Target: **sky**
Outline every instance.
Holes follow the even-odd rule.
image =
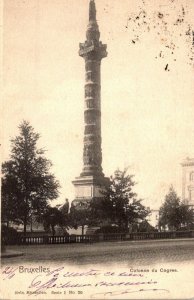
[[[107,44],[108,57],[102,60],[101,80],[102,116],[102,138],[103,170],[106,176],[110,176],[118,168],[122,169],[129,167],[128,172],[135,175],[134,179],[137,183],[135,190],[143,200],[144,205],[154,208],[159,208],[172,183],[179,196],[181,196],[181,182],[182,178],[181,161],[187,157],[194,157],[194,99],[193,95],[194,39],[193,0],[96,0],[97,16],[102,42]],[[85,41],[85,34],[88,21],[88,0],[4,0],[3,5],[3,104],[1,113],[3,126],[1,131],[2,141],[2,161],[9,159],[10,149],[10,139],[18,135],[18,126],[23,120],[27,120],[41,136],[38,146],[46,148],[46,157],[53,162],[52,171],[61,184],[60,196],[54,203],[63,203],[65,199],[74,200],[74,189],[72,182],[82,171],[83,132],[84,126],[84,60],[78,55],[79,43]]]

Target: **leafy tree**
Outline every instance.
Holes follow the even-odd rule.
[[[47,200],[52,200],[58,197],[59,182],[56,180],[54,175],[49,172],[50,168],[52,165],[50,161],[44,157],[45,150],[41,149],[37,149],[37,142],[40,137],[39,133],[35,133],[33,128],[27,121],[23,121],[19,127],[20,134],[11,140],[11,151],[10,160],[3,163],[2,168],[2,172],[3,176],[2,181],[2,219],[8,221],[12,221],[20,223],[24,225],[24,236],[26,233],[26,227],[30,219],[33,211],[34,212],[39,215],[42,213],[47,205]]]
[[[184,228],[188,230],[192,229],[193,231],[194,227],[194,212],[193,208],[192,208],[188,205],[186,205],[183,201],[181,204],[180,212],[181,210],[180,214],[181,224],[183,227]]]
[[[140,199],[137,199],[137,195],[133,192],[133,188],[135,184],[133,180],[133,175],[127,175],[127,169],[123,170],[125,171],[116,170],[113,177],[111,176],[105,191],[101,191],[102,197],[95,198],[88,202],[87,204],[80,202],[79,205],[72,205],[70,211],[70,217],[72,226],[75,228],[82,225],[82,234],[83,234],[85,226],[104,226],[112,224],[118,225],[119,231],[127,231],[129,223],[137,222],[146,218],[149,213],[149,210],[145,208]]]
[[[77,229],[80,225],[82,229],[82,235],[84,235],[84,230],[85,226],[90,225],[92,225],[90,211],[90,204],[88,203],[83,203],[81,201],[79,205],[75,205],[72,203],[70,210],[69,218],[71,227]]]
[[[15,204],[17,204],[17,199],[18,199],[20,195],[19,190],[17,185],[17,181],[15,177],[11,175],[11,173],[12,167],[10,163],[6,163],[7,175],[8,176],[3,177],[1,183],[2,183],[1,194],[2,201],[1,204],[1,213],[2,213],[1,217],[1,221],[7,223],[7,227],[9,226],[9,222],[11,221],[15,221],[16,223],[20,223],[20,219],[18,222],[19,210],[19,206]],[[4,165],[3,168],[4,170]]]
[[[115,224],[122,230],[127,230],[129,222],[131,224],[139,219],[144,220],[147,216],[149,214],[149,210],[145,208],[141,202],[143,200],[137,199],[137,194],[133,192],[133,188],[135,184],[133,180],[133,175],[127,175],[127,169],[124,169],[124,171],[116,170],[113,176],[110,177],[109,185],[107,187],[105,192],[102,192],[102,199],[94,199],[91,203],[91,215],[95,220],[104,221],[109,220],[109,223]]]
[[[192,209],[188,206],[183,203],[177,195],[172,185],[169,190],[169,193],[166,195],[164,204],[161,207],[159,211],[159,217],[160,215],[159,222],[159,226],[162,227],[166,228],[166,226],[171,230],[178,230],[184,225],[188,226],[194,222],[194,214]]]
[[[45,230],[50,231],[51,229],[53,237],[55,234],[55,228],[57,225],[61,227],[62,228],[68,228],[68,223],[69,225],[68,218],[68,214],[65,214],[57,208],[48,206],[45,211],[38,219],[38,221],[42,221],[44,226]]]

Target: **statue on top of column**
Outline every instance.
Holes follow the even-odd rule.
[[[89,11],[89,21],[96,21],[96,9],[94,0],[90,0]]]

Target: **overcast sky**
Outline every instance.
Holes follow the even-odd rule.
[[[102,133],[103,169],[106,176],[111,175],[115,169],[129,166],[129,173],[135,174],[136,190],[140,197],[144,198],[144,204],[153,208],[159,207],[172,183],[181,197],[181,161],[188,156],[194,158],[194,120],[193,73],[194,61],[193,23],[194,0],[96,0],[97,16],[102,42],[107,44],[108,57],[102,60]],[[8,159],[10,150],[10,139],[18,133],[17,126],[24,120],[29,120],[35,131],[41,134],[39,146],[47,149],[46,155],[53,163],[53,170],[62,187],[60,197],[56,203],[63,203],[65,198],[74,199],[74,188],[71,181],[82,172],[84,88],[84,60],[78,56],[79,43],[85,41],[85,34],[88,21],[88,0],[4,0],[3,53],[4,94],[3,111],[3,160]]]

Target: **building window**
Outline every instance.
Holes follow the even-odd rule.
[[[190,200],[193,202],[194,200],[194,189],[190,191]],[[193,204],[194,204],[194,203],[193,203]]]
[[[194,181],[194,172],[191,172],[190,175],[190,181]]]

